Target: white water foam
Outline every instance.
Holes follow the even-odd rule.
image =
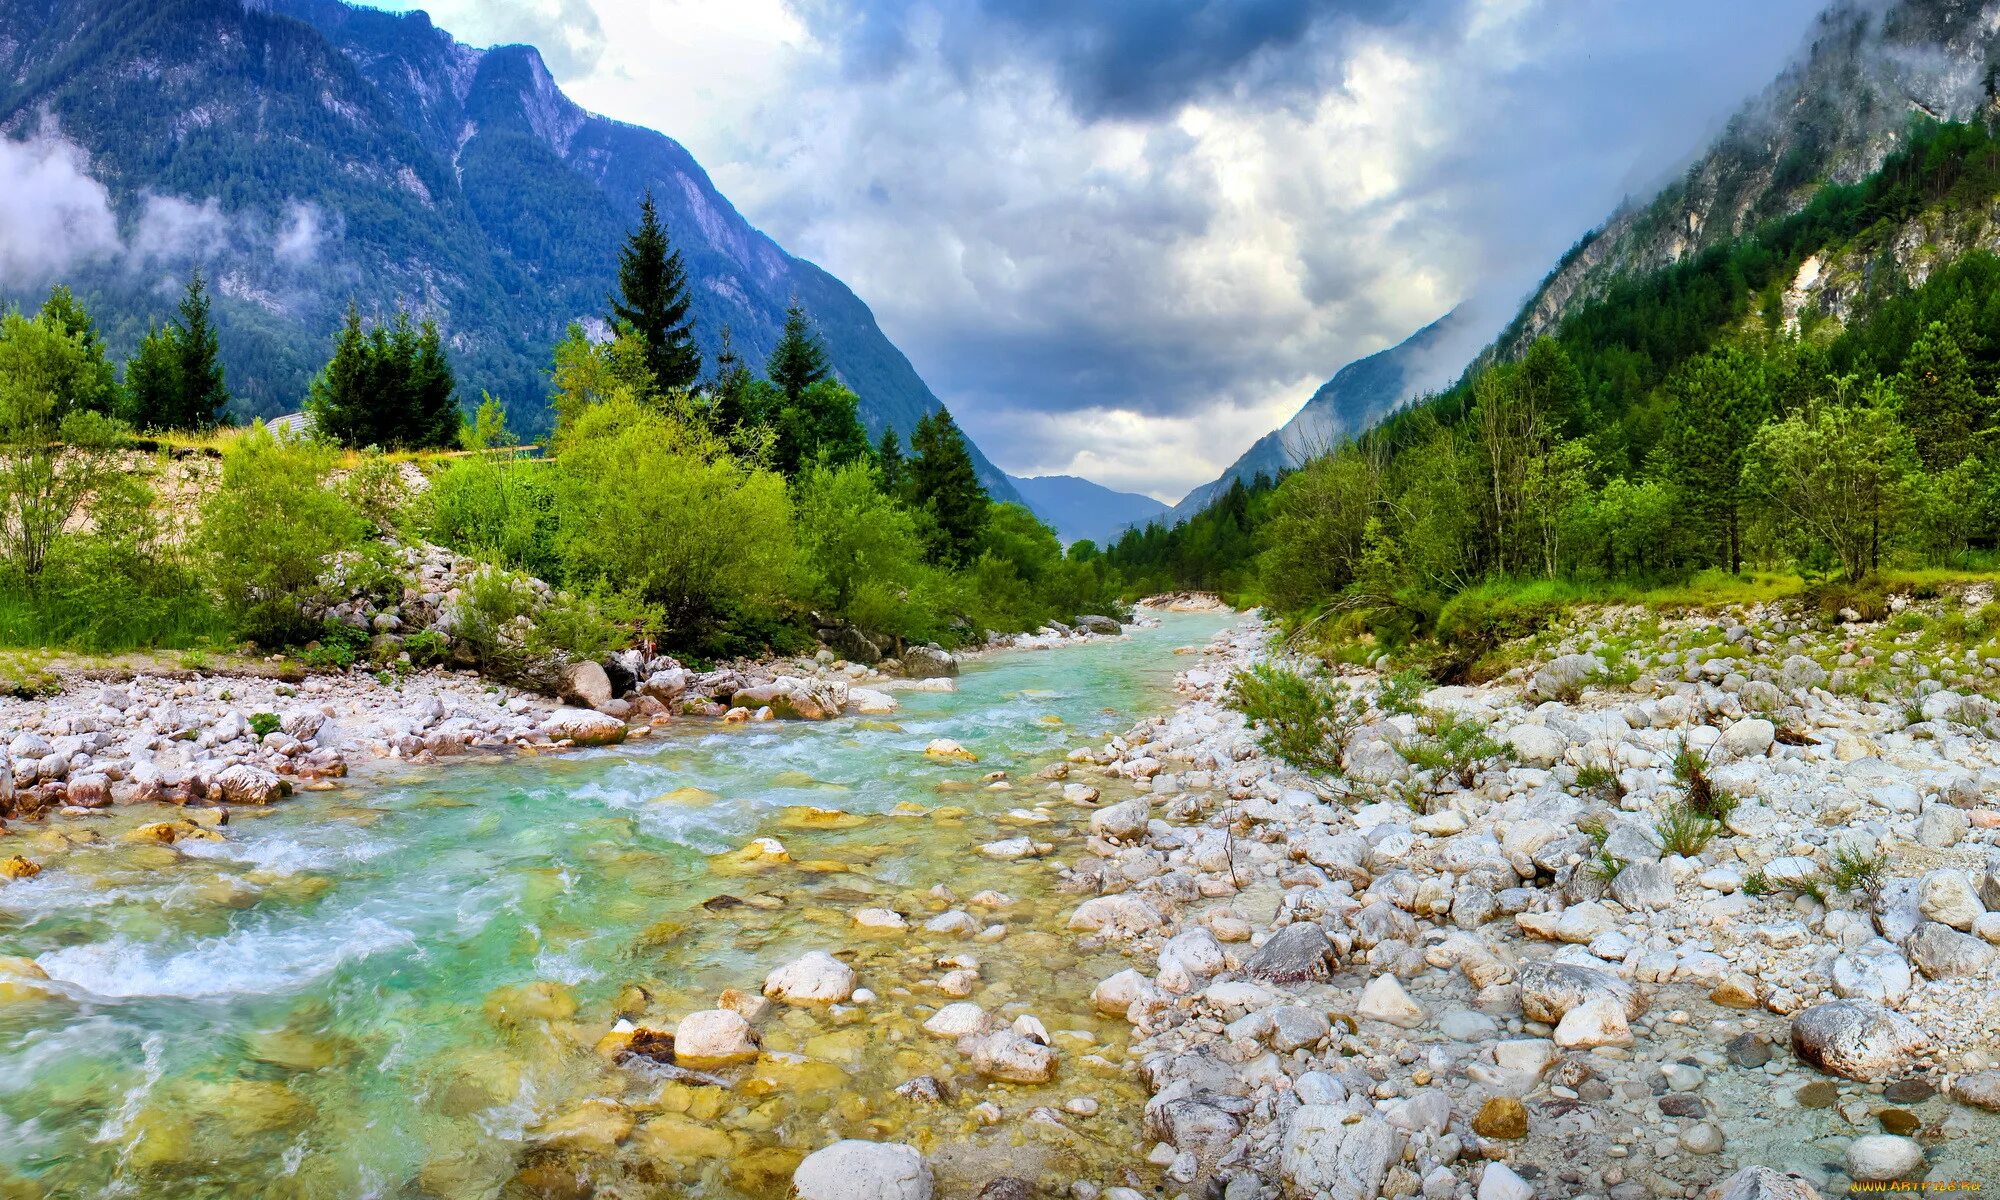
[[[239,864],[285,876],[308,872],[332,872],[341,867],[369,861],[393,850],[388,842],[360,840],[334,845],[314,845],[281,836],[272,836],[238,841],[190,841],[179,843],[175,848],[188,857]]]
[[[328,928],[244,929],[176,951],[123,938],[49,951],[38,960],[51,978],[101,997],[173,996],[191,998],[286,992],[347,964],[391,948],[415,945],[414,934],[371,917],[362,917]]]

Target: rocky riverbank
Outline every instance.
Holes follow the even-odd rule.
[[[471,671],[302,673],[293,679],[185,671],[106,684],[79,679],[49,697],[0,699],[0,825],[57,810],[87,811],[119,804],[268,805],[301,788],[326,789],[350,773],[393,763],[423,764],[496,753],[540,753],[619,743],[683,718],[739,722],[883,715],[896,710],[895,690],[908,687],[949,688],[962,658],[1002,648],[1044,649],[1120,631],[1115,619],[1088,617],[1015,637],[995,637],[977,650],[954,655],[932,646],[914,646],[888,660],[868,642],[868,663],[849,661],[827,648],[810,657],[739,662],[709,671],[693,671],[671,658],[630,652],[564,669],[556,697],[495,683]],[[34,860],[16,860],[3,868],[14,876],[33,872]]]
[[[1126,945],[1136,965],[1098,987],[1096,1003],[1129,1019],[1153,1097],[1145,1120],[1151,1158],[1186,1195],[1574,1197],[1809,1197],[1864,1181],[1990,1179],[2000,1159],[2000,1000],[1993,986],[2000,931],[1999,809],[1991,658],[1927,648],[1924,627],[1984,609],[1976,596],[1949,600],[1891,624],[1843,622],[1828,629],[1777,609],[1660,624],[1641,614],[1610,614],[1492,686],[1431,689],[1399,713],[1383,712],[1382,678],[1364,672],[1347,681],[1376,702],[1346,750],[1350,780],[1334,789],[1268,760],[1223,698],[1230,672],[1265,656],[1265,630],[1252,622],[1217,640],[1182,680],[1185,704],[1087,758],[1110,775],[1151,779],[1152,796],[1094,812],[1089,856],[1070,863],[1065,886],[1089,894],[1069,920],[1082,936]],[[1481,724],[1507,752],[1443,780],[1424,750],[1440,712]],[[1705,757],[1707,785],[1736,797],[1721,825],[1692,840],[1680,829],[1689,783],[1673,766],[1688,747]]]

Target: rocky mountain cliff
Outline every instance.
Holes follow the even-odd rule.
[[[1797,211],[1825,182],[1850,183],[1874,173],[1903,141],[1914,119],[1963,120],[1994,109],[2000,36],[2000,4],[1970,0],[1837,0],[1820,18],[1810,42],[1798,60],[1733,118],[1722,135],[1673,182],[1648,202],[1629,205],[1580,241],[1538,288],[1493,351],[1513,355],[1618,280],[1678,262],[1717,244],[1741,237],[1763,221]]]
[[[545,420],[547,350],[570,321],[600,316],[614,283],[617,248],[645,189],[652,188],[693,280],[698,334],[711,365],[726,327],[739,353],[755,366],[776,342],[788,300],[796,295],[818,322],[840,377],[859,394],[871,435],[890,425],[905,433],[940,404],[860,299],[829,273],[788,253],[738,215],[684,148],[663,134],[588,114],[563,95],[533,47],[469,48],[416,12],[401,16],[324,0],[0,0],[0,130],[13,140],[81,147],[81,172],[103,185],[116,233],[100,237],[62,271],[98,310],[115,347],[123,351],[171,304],[171,280],[200,262],[215,276],[225,352],[245,416],[296,409],[349,297],[379,313],[402,301],[437,319],[455,353],[468,397],[483,388],[507,401],[516,424],[533,429]],[[1003,499],[1018,499],[1007,479],[974,449],[986,485]],[[49,279],[0,281],[20,299]]]

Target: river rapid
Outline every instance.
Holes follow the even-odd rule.
[[[842,1137],[908,1141],[929,1154],[947,1194],[1002,1173],[1142,1183],[1137,1117],[1146,1093],[1125,1053],[1129,1027],[1091,1011],[1090,987],[1128,964],[1115,948],[1087,950],[1059,930],[1076,897],[1055,895],[1053,860],[989,861],[976,847],[1025,833],[1064,854],[1079,849],[1086,815],[1032,773],[1171,705],[1177,647],[1201,644],[1230,618],[1170,613],[1156,626],[1052,652],[1005,651],[968,664],[953,693],[905,691],[894,719],[728,726],[686,722],[626,748],[409,769],[231,817],[218,838],[154,845],[131,831],[166,814],[151,807],[56,821],[36,836],[80,842],[37,877],[0,886],[0,954],[35,958],[56,994],[0,998],[0,1196],[781,1196],[800,1156]],[[776,1008],[758,1022],[764,1054],[717,1087],[612,1060],[606,1037],[620,1018],[663,1031],[732,988],[755,996],[767,971],[814,949],[841,955],[875,999],[832,1009]],[[920,1024],[950,999],[939,983],[970,969],[973,999],[1003,1018],[1030,1013],[1049,1029],[1063,1066],[1048,1085],[996,1084],[971,1075],[950,1041],[925,1035]],[[927,932],[925,921],[990,888],[1014,902],[973,913],[977,931]],[[860,908],[891,908],[909,917],[906,932],[868,932],[853,923]],[[945,1082],[942,1100],[909,1100],[892,1089],[923,1074]],[[957,740],[979,761],[940,761],[922,752],[933,738]],[[777,838],[787,861],[738,853],[756,837]]]

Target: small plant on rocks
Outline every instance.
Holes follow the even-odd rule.
[[[1608,884],[1630,864],[1627,860],[1601,847],[1587,865],[1587,869],[1592,877],[1604,883]]]
[[[1826,872],[1826,881],[1838,890],[1863,894],[1873,900],[1878,898],[1888,863],[1888,855],[1881,853],[1870,855],[1848,847],[1839,847],[1833,852],[1831,868]]]
[[[1770,895],[1776,890],[1774,885],[1766,873],[1761,870],[1757,870],[1750,873],[1744,880],[1743,889],[1745,893],[1754,897],[1764,897]]]
[[[1721,823],[1697,810],[1691,801],[1684,800],[1668,807],[1655,823],[1662,847],[1666,852],[1692,858],[1697,855],[1713,840],[1724,831]]]
[[[1727,790],[1715,786],[1708,775],[1708,761],[1702,753],[1683,741],[1673,760],[1674,775],[1682,788],[1686,805],[1696,814],[1715,823],[1725,822],[1739,802],[1739,798]]]
[[[1365,717],[1365,705],[1349,690],[1266,662],[1237,673],[1230,683],[1229,702],[1257,728],[1260,747],[1299,770],[1339,777],[1344,771],[1343,757],[1348,740]]]
[[[248,719],[249,726],[254,735],[260,739],[281,728],[281,719],[277,714],[266,712],[260,712],[251,715]]]
[[[1420,699],[1434,684],[1422,671],[1415,669],[1404,669],[1386,677],[1379,690],[1376,703],[1383,711],[1394,714],[1420,715],[1424,709]]]
[[[1614,803],[1623,795],[1617,774],[1609,768],[1593,764],[1578,768],[1575,787],[1583,794],[1607,803]]]

